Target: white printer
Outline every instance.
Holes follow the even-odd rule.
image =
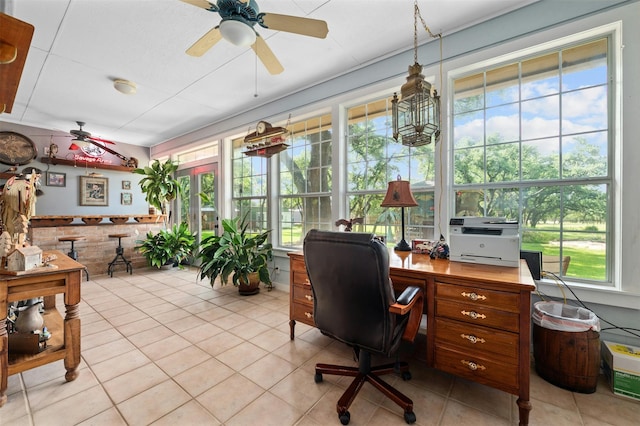
[[[520,248],[519,227],[517,221],[508,221],[502,217],[456,217],[450,219],[450,261],[477,263],[518,268],[520,260]]]

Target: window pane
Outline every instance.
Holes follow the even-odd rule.
[[[486,72],[486,108],[490,107],[519,101],[519,64],[514,64],[505,66],[492,70]]]
[[[485,210],[487,216],[494,217],[504,217],[508,220],[518,220],[519,216],[519,188],[498,188],[496,189],[489,189],[485,191],[486,197],[485,196],[486,204]]]
[[[522,144],[521,152],[522,158],[522,180],[550,180],[560,178],[559,155],[560,150],[559,145],[559,138],[550,138],[524,142]]]
[[[590,88],[574,91],[565,94],[562,99],[563,116],[562,129],[563,134],[572,134],[589,131],[606,129],[608,125],[607,104],[607,91],[606,86],[598,86]]]
[[[473,148],[459,149],[454,151],[454,162],[455,166],[453,171],[454,175],[454,184],[484,183],[485,166],[484,161],[484,149],[482,148]]]
[[[563,154],[562,172],[564,178],[606,177],[608,173],[607,136],[607,132],[595,132],[569,138],[570,137],[563,138]]]
[[[559,115],[560,111],[559,96],[556,95],[522,102],[522,139],[527,140],[559,135],[559,126],[560,120]]]
[[[558,93],[560,81],[559,74],[559,53],[553,53],[522,62],[522,77],[521,98],[524,100],[542,97]]]
[[[579,46],[563,50],[561,53],[562,57],[562,86],[563,92],[596,85],[605,85],[607,82],[607,56],[608,50],[607,43],[607,39],[601,39],[596,41]]]
[[[509,182],[519,180],[519,144],[514,143],[504,144],[488,146],[486,150],[486,176],[487,182]]]
[[[484,74],[478,74],[454,80],[454,114],[459,114],[467,112],[479,110],[484,108]]]
[[[454,126],[455,130],[453,139],[455,148],[460,148],[465,147],[482,145],[484,141],[485,128],[484,113],[483,111],[478,111],[476,112],[454,115]]]
[[[483,191],[477,190],[460,190],[456,191],[455,204],[455,217],[464,216],[485,216],[484,211],[484,195]]]
[[[498,107],[488,108],[486,112],[486,143],[488,144],[505,142],[518,141],[520,137],[519,118],[519,104],[510,104]]]
[[[540,187],[527,187],[523,189],[522,210],[521,226],[532,229],[539,228],[547,229],[547,224],[552,224],[552,228],[556,228],[560,220],[560,189],[556,186],[542,186]]]

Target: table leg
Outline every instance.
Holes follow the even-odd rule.
[[[522,398],[518,398],[517,403],[519,410],[519,426],[527,426],[529,422],[529,414],[532,408],[532,406],[529,400],[523,400]]]
[[[8,336],[6,326],[6,304],[4,304],[5,308],[1,308],[3,313],[0,313],[0,317],[4,317],[0,321],[0,408],[6,403],[7,399],[6,392],[8,385]],[[4,305],[1,302],[0,305]]]
[[[64,334],[65,346],[67,349],[64,360],[64,364],[67,371],[64,378],[68,381],[74,381],[78,376],[78,367],[80,363],[81,350],[80,345],[80,327],[79,304],[74,304],[72,305],[65,305],[66,309],[66,315],[64,321]]]
[[[292,319],[291,319],[289,323],[290,327],[290,340],[294,340],[294,332],[296,321]]]

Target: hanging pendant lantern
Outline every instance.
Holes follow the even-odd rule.
[[[414,4],[414,64],[408,68],[409,74],[406,79],[406,83],[401,87],[400,98],[395,92],[392,101],[392,116],[393,138],[404,145],[412,147],[425,145],[438,141],[440,134],[440,98],[429,82],[425,81],[422,72],[422,66],[418,63],[417,54],[417,20],[420,13],[416,0]],[[442,41],[441,34],[433,35],[426,25],[423,26],[432,37],[439,37]]]

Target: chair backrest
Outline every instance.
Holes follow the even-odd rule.
[[[397,330],[396,315],[389,313],[389,306],[395,302],[395,296],[389,276],[389,262],[387,247],[368,233],[334,232],[312,230],[306,236],[304,242],[304,257],[308,275],[312,286],[314,301],[314,319],[316,326],[321,332],[345,343],[370,351],[380,353],[391,353],[399,343]]]
[[[542,263],[543,271],[550,272],[557,274],[566,275],[569,265],[571,258],[570,256],[565,256],[560,260],[559,256],[549,255],[542,255]]]

